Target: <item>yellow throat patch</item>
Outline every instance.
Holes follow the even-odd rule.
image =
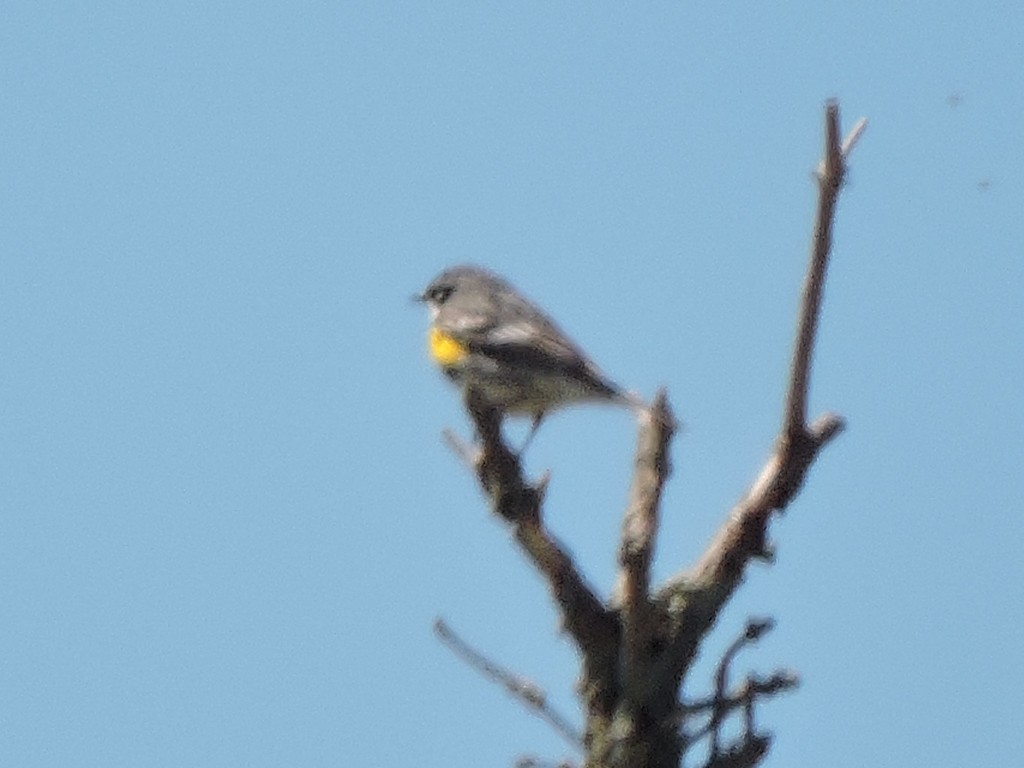
[[[435,362],[442,366],[449,366],[458,363],[467,353],[466,347],[437,328],[431,327],[428,334],[428,344],[430,353]]]

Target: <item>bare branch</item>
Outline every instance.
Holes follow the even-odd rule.
[[[848,158],[866,129],[868,124],[867,118],[861,117],[855,124],[843,141],[841,149],[841,153],[844,159]],[[816,173],[819,177],[825,173],[825,167],[824,160],[819,163]]]
[[[716,699],[720,700],[725,697],[728,683],[728,672],[733,660],[740,650],[756,642],[765,634],[773,629],[775,625],[774,619],[765,618],[763,619],[748,619],[743,633],[733,641],[723,655],[716,670],[715,681],[716,687],[715,691]]]
[[[481,653],[473,648],[456,634],[443,619],[437,618],[434,624],[434,630],[439,639],[461,659],[492,682],[499,684],[510,694],[548,723],[566,741],[578,750],[582,747],[582,738],[565,717],[556,711],[547,701],[546,695],[540,687],[528,680],[515,674],[487,658]]]
[[[819,171],[819,198],[809,266],[804,284],[797,335],[790,371],[790,378],[784,422],[784,432],[789,435],[803,430],[806,422],[806,401],[809,383],[810,365],[820,312],[823,286],[831,247],[835,204],[845,176],[844,155],[840,144],[839,109],[834,101],[826,106],[825,155]],[[864,121],[860,121],[857,133],[851,135],[851,145],[863,130]]]
[[[519,458],[502,440],[500,414],[470,391],[466,398],[467,409],[476,427],[481,443],[481,449],[475,468],[480,485],[491,501],[492,511],[511,525],[514,538],[535,567],[547,582],[560,611],[563,626],[581,650],[585,665],[592,668],[594,682],[602,680],[611,668],[607,660],[614,658],[618,639],[617,623],[579,571],[572,557],[547,529],[542,521],[542,500],[547,480],[531,485],[525,480]]]
[[[675,423],[665,391],[661,389],[643,420],[639,432],[630,500],[624,516],[619,552],[619,573],[614,602],[619,607],[622,630],[623,684],[627,697],[636,701],[646,678],[646,665],[651,657],[650,649],[652,616],[649,594],[650,566],[653,558],[662,489],[670,473],[668,450]]]
[[[747,645],[753,643],[763,634],[774,626],[774,621],[770,619],[758,621],[750,619],[747,624],[744,633],[733,641],[723,655],[718,665],[715,676],[715,690],[714,697],[715,705],[712,710],[708,725],[711,736],[710,750],[712,754],[718,754],[720,747],[721,726],[731,709],[723,703],[727,696],[728,675],[731,664],[737,653]]]
[[[795,689],[800,685],[799,675],[791,670],[778,670],[767,677],[748,675],[741,686],[720,696],[714,695],[681,704],[679,709],[687,715],[709,712],[717,708],[724,710],[724,714],[729,714],[739,708],[745,707],[757,697],[769,697]],[[691,740],[695,740],[711,730],[710,721],[705,728],[691,735]]]
[[[799,681],[795,673],[788,671],[778,671],[767,679],[749,674],[742,685],[732,691],[728,690],[728,679],[731,666],[737,654],[744,648],[756,642],[774,627],[774,620],[770,618],[760,619],[749,619],[742,634],[735,639],[724,653],[716,669],[714,694],[702,699],[679,703],[679,722],[683,723],[692,716],[707,713],[708,717],[703,726],[695,731],[683,732],[683,737],[687,744],[692,744],[706,737],[710,737],[709,754],[713,756],[723,752],[721,745],[722,729],[729,716],[737,710],[742,709],[744,714],[744,732],[749,739],[754,736],[754,706],[757,699],[773,696],[796,687]]]
[[[807,421],[806,404],[809,386],[810,367],[821,309],[823,289],[832,242],[835,206],[846,175],[846,158],[866,129],[867,120],[861,117],[840,146],[839,107],[834,100],[826,105],[825,156],[818,168],[819,197],[809,265],[803,288],[797,335],[790,371],[790,382],[787,394],[784,421],[784,431],[788,436],[804,430]]]
[[[819,198],[807,274],[804,284],[781,429],[774,450],[749,490],[733,509],[694,568],[671,579],[658,593],[658,599],[669,605],[676,616],[674,639],[665,653],[657,670],[668,680],[677,682],[695,655],[700,642],[741,581],[748,563],[753,559],[771,559],[773,554],[768,538],[768,524],[773,513],[786,507],[800,490],[807,472],[822,448],[843,429],[843,420],[835,414],[824,414],[808,427],[806,415],[810,368],[832,238],[832,225],[836,202],[845,174],[844,148],[839,141],[839,109],[834,101],[826,104],[825,153],[819,178]],[[867,122],[859,121],[844,143],[847,151],[855,145]]]

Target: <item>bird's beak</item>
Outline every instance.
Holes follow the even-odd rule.
[[[427,299],[426,294],[414,294],[409,297],[409,301],[417,303],[424,303]]]

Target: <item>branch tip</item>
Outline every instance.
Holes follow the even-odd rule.
[[[868,125],[868,121],[866,117],[861,117],[855,124],[844,140],[841,148],[843,157],[847,159],[866,129]]]
[[[479,449],[472,446],[464,441],[450,428],[447,428],[442,431],[442,439],[445,444],[457,457],[466,466],[471,469],[476,469],[481,459],[482,453]]]
[[[438,617],[434,622],[433,627],[436,635],[454,654],[472,668],[491,681],[501,686],[511,695],[533,711],[546,722],[573,747],[579,749],[583,743],[579,733],[570,725],[568,720],[549,705],[544,691],[536,684],[510,671],[489,659],[456,634],[442,618]]]
[[[844,418],[837,414],[829,412],[820,416],[808,426],[807,431],[818,447],[822,447],[846,429],[846,422]]]
[[[749,642],[756,642],[765,634],[773,630],[776,623],[774,618],[770,617],[755,619],[749,619],[745,627],[744,636]]]

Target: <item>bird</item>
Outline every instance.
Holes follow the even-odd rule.
[[[641,399],[610,380],[543,310],[524,296],[504,278],[481,266],[460,264],[443,270],[416,298],[429,309],[428,350],[436,366],[465,393],[473,390],[485,403],[503,415],[531,417],[532,422],[523,449],[529,444],[545,416],[553,410],[579,403],[591,402],[621,405],[636,409],[646,407]]]

